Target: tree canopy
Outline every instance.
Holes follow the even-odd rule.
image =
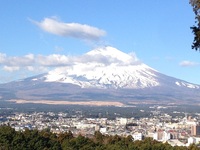
[[[200,0],[190,0],[190,2],[189,2],[193,8],[193,10],[195,14],[195,26],[194,24],[191,28],[194,35],[194,39],[192,45],[192,49],[199,50],[200,52]]]
[[[132,136],[122,137],[117,135],[113,136],[109,135],[103,135],[98,131],[95,132],[93,137],[89,138],[81,135],[74,136],[70,131],[64,133],[56,134],[53,133],[48,130],[41,130],[43,131],[25,129],[25,131],[16,131],[9,126],[0,126],[0,150],[199,150],[198,146],[193,144],[188,147],[181,147],[177,146],[173,147],[167,143],[163,143],[156,141],[151,138],[146,138],[141,141],[133,141]]]

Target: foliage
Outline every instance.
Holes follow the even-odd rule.
[[[197,24],[192,27],[191,28],[194,35],[194,39],[193,41],[192,48],[196,50],[200,50],[200,0],[190,0],[190,3],[193,8],[193,10],[195,14],[195,19],[196,21],[194,22]]]
[[[151,138],[146,138],[141,141],[133,141],[132,136],[123,137],[116,135],[115,136],[103,135],[97,130],[92,138],[88,138],[84,136],[80,135],[75,137],[70,131],[68,132],[57,134],[51,133],[49,129],[40,131],[36,130],[30,130],[26,129],[22,132],[20,131],[16,131],[9,126],[0,126],[0,150],[63,150],[119,150],[198,150],[199,148],[193,144],[188,147],[179,147],[177,146],[173,147],[167,143],[163,143],[156,141]]]

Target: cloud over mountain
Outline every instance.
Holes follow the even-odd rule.
[[[45,19],[40,22],[32,20],[31,21],[43,30],[49,33],[65,37],[71,37],[86,40],[96,41],[100,39],[102,37],[106,35],[106,33],[104,30],[96,28],[97,27],[90,26],[85,24],[73,23],[67,23],[59,21],[53,18],[43,18]]]
[[[82,55],[78,56],[73,56],[57,54],[46,55],[39,55],[29,54],[22,56],[8,56],[5,54],[0,53],[0,66],[3,70],[8,71],[10,72],[15,71],[22,69],[30,71],[42,71],[42,70],[46,71],[52,69],[50,68],[68,67],[72,66],[75,64],[79,64],[84,63],[82,64],[92,63],[101,64],[99,65],[107,66],[113,64],[120,66],[127,65],[136,65],[140,63],[141,63],[138,59],[135,54],[127,54],[123,57],[123,53],[119,52],[119,54],[116,52],[118,52],[115,48],[109,47],[101,47]],[[109,49],[111,51],[106,51]]]

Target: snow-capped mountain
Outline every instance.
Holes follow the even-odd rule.
[[[192,100],[197,101],[200,95],[200,86],[178,79],[164,75],[154,69],[139,61],[134,54],[126,54],[112,47],[108,46],[95,49],[81,56],[75,58],[70,65],[56,68],[48,73],[28,78],[22,80],[0,85],[0,97],[9,99],[13,98],[20,99],[48,99],[52,100],[56,99],[69,100],[116,100],[126,102],[134,100],[165,100],[175,101],[179,100],[188,101]]]
[[[137,60],[135,57],[124,53],[120,51],[115,48],[107,46],[107,47],[98,48],[87,53],[83,56],[91,61],[85,63],[77,62],[73,65],[69,67],[64,67],[50,71],[45,77],[45,82],[52,82],[69,83],[77,85],[83,88],[123,88],[134,89],[150,87],[158,86],[160,85],[159,78],[159,73],[155,70]],[[180,86],[185,86],[191,88],[199,88],[199,86],[185,82],[176,80],[173,84]]]

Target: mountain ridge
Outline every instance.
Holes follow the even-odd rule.
[[[47,73],[12,82],[4,84],[0,84],[0,97],[2,100],[9,99],[41,100],[57,100],[80,101],[100,100],[103,101],[119,101],[125,103],[129,103],[136,100],[141,101],[167,101],[171,102],[182,101],[192,102],[198,103],[200,94],[200,85],[194,84],[168,76],[161,73],[141,62],[135,57],[124,53],[112,47],[102,47],[93,50],[80,57],[78,61],[69,66],[65,66],[52,70]]]
[[[145,64],[140,62],[137,58],[135,58],[116,49],[112,47],[106,46],[108,47],[98,48],[85,54],[94,57],[96,62],[78,63],[75,64],[71,67],[67,67],[62,70],[57,71],[56,69],[48,73],[45,77],[47,82],[52,82],[71,83],[79,86],[83,88],[95,87],[102,88],[106,88],[110,87],[117,88],[133,88],[133,89],[149,87],[154,86],[159,86],[160,84],[157,78],[158,71],[150,67]],[[179,86],[184,86],[196,88],[199,88],[199,86],[185,82],[175,81],[175,84]],[[109,62],[105,60],[112,60]],[[104,62],[102,62],[102,57],[103,59]]]

